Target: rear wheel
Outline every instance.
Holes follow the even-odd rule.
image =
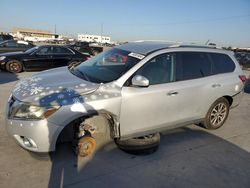
[[[93,50],[92,48],[91,53],[91,55],[96,56],[99,52],[97,50]]]
[[[130,139],[126,140],[118,140],[120,139],[115,140],[116,143],[119,148],[124,151],[133,154],[149,154],[154,152],[157,150],[160,143],[160,134],[158,133],[154,133],[156,134],[152,134],[140,137]]]
[[[214,102],[208,111],[206,117],[204,121],[204,127],[208,129],[217,129],[222,126],[225,122],[228,116],[229,112],[229,104],[228,100],[223,97],[221,98],[220,98]]]
[[[22,63],[20,61],[16,60],[11,60],[7,62],[6,67],[7,71],[15,73],[19,73],[22,72],[23,68]]]

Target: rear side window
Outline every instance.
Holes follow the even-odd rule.
[[[60,47],[53,47],[53,53],[58,54],[72,54],[72,52],[66,48]]]
[[[198,52],[179,52],[177,53],[176,72],[176,81],[186,80],[199,78],[212,75],[212,64],[208,57],[206,53]]]
[[[214,74],[224,73],[233,72],[235,68],[235,65],[231,58],[227,55],[226,54],[216,53],[209,53],[209,55],[211,58],[213,62],[214,66]]]

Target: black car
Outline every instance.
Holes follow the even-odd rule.
[[[78,41],[79,42],[76,42],[72,44],[67,45],[68,47],[73,48],[76,50],[77,50],[82,53],[87,53],[93,56],[97,55],[97,54],[102,52],[103,51],[103,47],[99,46],[94,46],[90,43],[86,42],[82,42]]]
[[[8,71],[18,73],[25,70],[43,70],[53,68],[55,67],[66,66],[72,63],[81,62],[82,62],[86,60],[91,57],[87,54],[83,54],[75,50],[68,47],[52,45],[46,45],[42,46],[37,46],[30,49],[24,52],[16,52],[0,54],[0,65],[1,69],[4,69]]]
[[[14,40],[13,36],[12,36],[8,34],[0,34],[0,42],[8,40]]]
[[[239,63],[243,68],[250,68],[250,53],[244,52],[235,52],[235,56]]]
[[[0,54],[3,53],[9,52],[26,51],[26,50],[31,48],[35,46],[36,45],[34,45],[30,43],[25,41],[13,40],[5,40],[7,41],[0,42]]]

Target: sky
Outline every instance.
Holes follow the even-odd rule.
[[[223,46],[250,47],[250,0],[66,0],[40,0],[0,0],[0,31],[10,31],[14,27],[20,27],[49,30],[54,33],[56,27],[57,34],[76,36],[81,33],[95,34],[99,35],[101,34],[111,36],[111,40],[116,41],[155,40],[161,40],[182,42],[204,44],[209,40],[213,43]]]

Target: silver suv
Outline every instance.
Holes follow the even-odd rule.
[[[232,52],[203,46],[177,44],[162,42],[134,42],[115,47],[96,56],[83,63],[71,66],[44,71],[20,81],[13,90],[7,105],[6,124],[8,132],[23,148],[36,152],[45,152],[54,151],[58,140],[65,136],[77,141],[76,148],[81,157],[92,153],[98,142],[95,134],[110,132],[110,138],[114,139],[123,150],[127,146],[140,143],[152,145],[159,142],[159,131],[170,129],[195,123],[201,123],[205,128],[216,129],[223,125],[229,115],[229,109],[238,105],[240,100],[244,83],[246,79]],[[140,139],[150,141],[142,143]],[[63,133],[66,129],[71,131]],[[137,137],[140,141],[136,142]]]

